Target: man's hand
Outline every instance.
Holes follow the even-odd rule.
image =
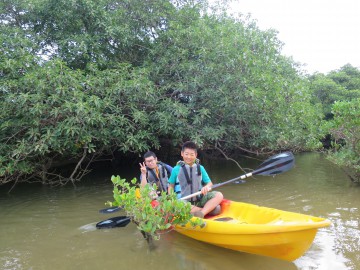
[[[147,171],[146,166],[144,162],[143,163],[139,163],[140,167],[141,174],[145,174],[145,176]]]

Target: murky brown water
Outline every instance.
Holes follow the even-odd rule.
[[[199,242],[173,232],[163,235],[160,241],[156,242],[156,249],[150,250],[135,226],[131,224],[123,228],[100,230],[94,229],[97,222],[113,216],[124,215],[119,211],[109,215],[97,213],[99,209],[104,208],[104,202],[112,199],[111,173],[102,172],[75,189],[71,186],[63,188],[52,188],[32,186],[16,188],[9,196],[0,190],[0,269],[90,269],[208,269],[257,269],[277,270],[298,269],[305,270],[312,269],[333,270],[360,269],[360,256],[358,251],[360,246],[359,212],[360,202],[360,186],[352,183],[340,169],[333,165],[318,154],[296,155],[296,167],[290,171],[275,177],[259,177],[247,179],[246,183],[225,185],[219,189],[228,199],[247,202],[280,209],[324,217],[332,221],[332,227],[320,229],[310,250],[302,257],[292,263],[269,258],[232,251]],[[243,174],[231,161],[218,164],[208,161],[205,165],[214,182],[224,181]],[[117,173],[122,176],[137,175],[137,170],[125,172],[121,170]],[[250,168],[256,168],[257,163],[244,166]]]

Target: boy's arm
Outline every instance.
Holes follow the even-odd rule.
[[[201,189],[202,194],[206,194],[210,191],[212,186],[213,186],[212,182],[208,174],[205,169],[202,165],[200,165],[200,169],[202,176],[202,182],[205,184]]]
[[[169,184],[168,187],[168,194],[169,194],[174,191],[174,184]]]

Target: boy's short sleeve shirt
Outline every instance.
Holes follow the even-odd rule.
[[[211,181],[210,177],[209,177],[207,172],[203,166],[201,165],[200,164],[200,169],[202,176],[202,182],[206,184],[208,184],[210,181],[211,183]]]
[[[180,165],[176,165],[172,170],[170,177],[168,180],[168,183],[171,184],[175,184],[176,182],[177,177],[179,173],[181,167]]]

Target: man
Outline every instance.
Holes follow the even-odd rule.
[[[164,191],[167,192],[168,184],[168,177],[172,171],[172,167],[158,160],[154,152],[149,151],[144,154],[144,162],[139,164],[141,173],[140,180],[140,186],[144,186],[147,184],[153,185],[155,182],[160,192]]]

